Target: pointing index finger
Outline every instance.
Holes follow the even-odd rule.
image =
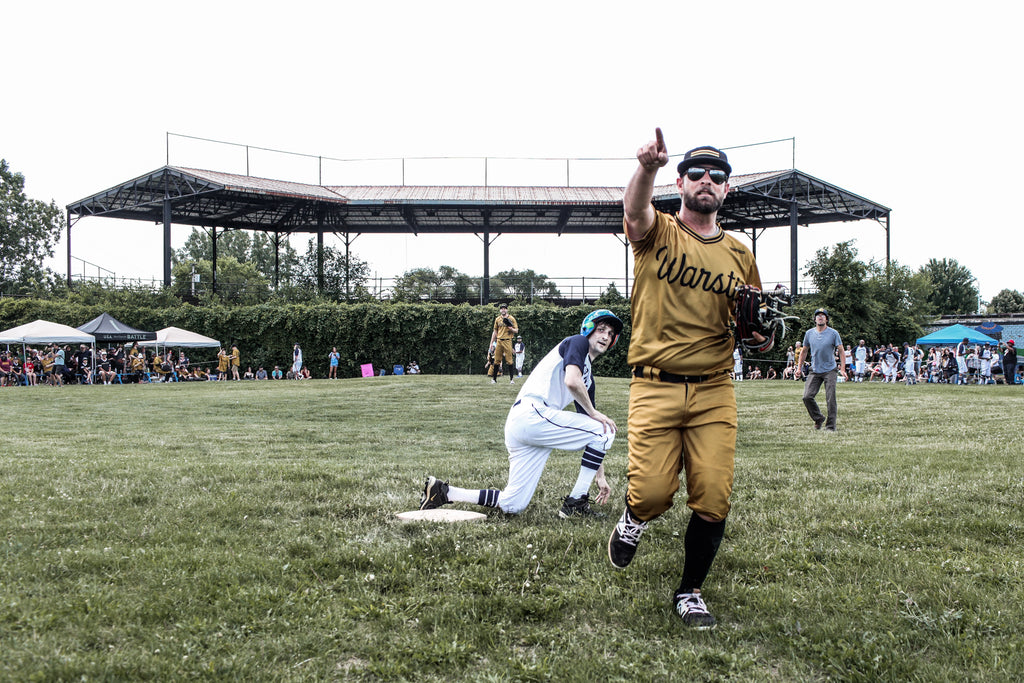
[[[659,150],[665,149],[665,144],[663,135],[662,131],[660,127],[656,127],[656,140],[657,146]]]

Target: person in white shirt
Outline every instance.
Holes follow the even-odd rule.
[[[623,322],[610,311],[601,308],[587,315],[578,334],[565,338],[538,363],[529,375],[509,412],[505,426],[505,440],[509,461],[509,475],[504,489],[463,489],[428,475],[420,501],[420,510],[427,510],[457,502],[499,509],[508,514],[520,514],[531,501],[550,453],[554,449],[569,451],[583,449],[580,471],[576,482],[558,514],[560,518],[604,516],[590,509],[589,489],[595,480],[599,488],[595,501],[603,505],[609,498],[611,491],[604,473],[603,461],[614,440],[617,429],[614,421],[596,409],[592,362],[614,346],[623,328]],[[564,411],[565,406],[574,402],[577,412]]]
[[[855,364],[855,382],[862,382],[867,372],[867,366],[868,350],[864,339],[860,339],[857,348],[854,352]]]

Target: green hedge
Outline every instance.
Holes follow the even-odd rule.
[[[433,374],[482,374],[496,306],[380,303],[338,304],[270,304],[236,307],[183,305],[167,308],[119,306],[103,307],[54,300],[0,299],[0,329],[7,329],[39,318],[76,327],[105,312],[133,327],[150,330],[176,326],[220,340],[224,345],[239,344],[242,368],[264,366],[269,372],[275,364],[286,370],[291,363],[293,344],[300,343],[305,361],[315,378],[327,375],[327,356],[334,345],[341,355],[339,377],[359,376],[361,364],[370,363],[391,373],[392,366],[417,360],[423,372]],[[558,308],[547,305],[513,305],[510,311],[517,320],[526,346],[527,367],[531,367],[561,339],[578,331],[584,316],[598,306]],[[622,341],[598,363],[597,372],[603,376],[628,377],[626,358],[630,325],[628,304],[609,306],[626,325]],[[195,360],[212,360],[217,350],[194,350],[188,355]]]

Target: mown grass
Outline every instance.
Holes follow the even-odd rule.
[[[840,433],[814,432],[800,401],[800,382],[746,382],[737,386],[740,420],[734,510],[705,594],[721,625],[714,632],[688,632],[671,610],[670,595],[678,580],[687,511],[682,502],[651,526],[629,571],[615,572],[608,566],[604,546],[624,493],[625,437],[618,440],[606,463],[615,492],[604,522],[566,523],[554,515],[578,468],[578,454],[554,453],[533,503],[519,518],[492,513],[483,524],[400,524],[393,513],[414,508],[427,472],[469,486],[501,487],[507,475],[501,428],[516,389],[475,377],[416,376],[359,380],[0,389],[5,424],[0,433],[0,674],[3,680],[364,680],[469,681],[696,680],[1007,681],[1024,677],[1023,478],[1021,422],[1024,394],[1019,387],[840,385]],[[627,381],[600,380],[599,404],[626,430]]]

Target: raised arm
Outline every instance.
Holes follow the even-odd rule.
[[[637,151],[638,167],[626,188],[623,200],[627,237],[635,241],[643,238],[653,225],[656,214],[651,203],[655,179],[659,169],[668,163],[669,158],[661,129],[656,127],[656,139],[647,143]]]

